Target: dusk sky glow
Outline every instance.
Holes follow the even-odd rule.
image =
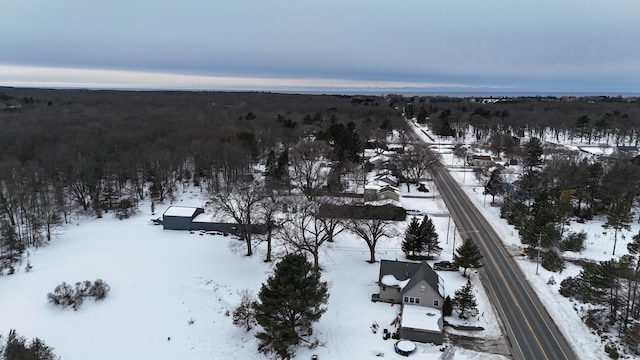
[[[435,1],[413,0],[386,2],[366,0],[337,1],[285,0],[261,1],[215,1],[191,0],[168,2],[137,0],[100,2],[71,0],[0,0],[0,29],[4,35],[0,59],[0,86],[23,86],[113,88],[161,88],[259,90],[314,87],[327,88],[416,88],[451,90],[501,89],[505,91],[545,92],[640,93],[640,3],[636,0],[616,0],[608,2],[591,0],[535,1],[490,0],[482,2],[467,0]]]

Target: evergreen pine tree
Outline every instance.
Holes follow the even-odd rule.
[[[469,279],[466,285],[459,289],[455,291],[455,295],[453,301],[453,303],[458,312],[461,319],[466,319],[470,317],[476,316],[478,314],[477,303],[474,292],[473,286]]]
[[[287,184],[289,181],[289,159],[288,150],[286,147],[277,159],[276,169],[277,171],[277,177],[282,183]]]
[[[25,249],[24,245],[19,238],[14,228],[8,221],[4,220],[0,225],[0,254],[2,257],[0,260],[6,260],[9,265],[20,260]]]
[[[504,193],[504,181],[502,177],[500,169],[496,169],[492,172],[489,180],[485,186],[484,195],[492,195],[492,204],[496,203],[495,202],[495,196]]]
[[[265,177],[267,181],[270,181],[277,180],[278,175],[277,172],[278,172],[277,165],[277,160],[276,155],[274,150],[270,150],[267,156],[265,168]]]
[[[563,257],[559,254],[557,250],[553,249],[549,249],[549,250],[541,254],[542,258],[541,262],[541,266],[547,270],[555,272],[560,271],[565,268],[565,261]]]
[[[312,334],[312,323],[318,321],[327,308],[323,305],[327,303],[328,297],[327,283],[320,281],[320,273],[302,254],[289,254],[283,258],[281,262],[276,265],[275,273],[263,284],[258,295],[259,301],[254,304],[256,320],[264,330],[256,335],[261,341],[259,350],[273,349],[280,354],[287,354],[289,347],[298,344],[301,339]]]
[[[401,248],[404,253],[408,256],[416,256],[422,251],[424,246],[421,240],[421,225],[416,217],[413,217],[407,228],[405,232],[405,237],[401,244]]]
[[[443,314],[443,316],[451,316],[453,309],[453,304],[452,300],[450,296],[447,296],[444,301],[443,304],[442,310]]]
[[[431,257],[432,254],[439,255],[443,248],[439,246],[438,235],[435,229],[435,227],[431,219],[426,215],[420,225],[420,242],[422,247],[422,251],[427,251],[427,257]]]
[[[466,276],[466,272],[468,268],[478,268],[483,265],[479,262],[482,257],[479,248],[471,238],[465,238],[461,246],[456,249],[456,254],[454,254],[454,264],[465,269],[463,275]]]
[[[0,359],[5,360],[56,360],[60,359],[53,353],[53,348],[49,347],[40,338],[35,338],[28,342],[26,338],[17,334],[16,330],[12,329],[11,328],[4,344],[0,344]]]
[[[525,145],[526,151],[526,155],[524,159],[524,165],[530,171],[535,167],[541,165],[543,161],[542,157],[544,153],[540,139],[532,137],[529,142]]]
[[[622,230],[630,230],[630,226],[632,219],[631,208],[631,204],[626,201],[619,201],[614,203],[611,209],[607,215],[607,221],[605,225],[606,227],[614,229],[614,243],[613,248],[612,255],[615,255],[617,240],[618,233]]]

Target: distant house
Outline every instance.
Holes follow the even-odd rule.
[[[378,201],[390,199],[399,202],[400,198],[400,193],[398,188],[389,185],[367,184],[364,189],[364,202]]]
[[[467,164],[472,167],[490,167],[494,165],[498,162],[501,161],[501,157],[492,157],[489,155],[467,155],[466,160]]]
[[[378,284],[380,293],[372,295],[372,300],[393,303],[402,304],[402,317],[399,331],[401,337],[409,340],[442,344],[444,340],[441,309],[444,301],[444,286],[442,278],[425,262],[420,263],[385,260],[381,260]]]
[[[619,156],[626,157],[634,157],[639,155],[639,150],[637,146],[617,146],[616,149],[615,153]]]
[[[397,187],[399,183],[398,184],[398,179],[394,176],[388,173],[381,173],[374,178],[374,182],[378,183],[379,184],[385,184],[393,187]]]
[[[378,192],[381,188],[382,187],[376,184],[366,184],[364,188],[364,201],[366,202],[379,200],[377,198],[377,194]]]
[[[377,200],[385,200],[389,199],[394,201],[399,202],[400,198],[400,193],[398,188],[388,185],[384,186],[382,186],[377,192]]]
[[[192,222],[195,217],[200,214],[204,213],[204,209],[199,207],[170,206],[163,214],[163,228],[166,230],[192,230]]]

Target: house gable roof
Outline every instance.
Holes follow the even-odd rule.
[[[412,288],[423,280],[427,282],[433,289],[443,296],[443,294],[440,277],[426,262],[417,263],[387,260],[381,260],[379,277],[378,281],[383,284],[383,277],[390,275],[394,276],[397,281],[402,284],[401,289],[405,289],[408,290]],[[384,283],[390,284],[386,280]]]
[[[387,260],[381,260],[380,265],[380,271],[378,280],[380,283],[385,275],[393,275],[397,280],[401,282],[411,278],[416,272],[419,268],[421,264],[417,263]]]
[[[424,280],[428,283],[430,287],[437,291],[441,296],[444,296],[443,292],[440,287],[440,277],[426,262],[422,262],[421,265],[411,278],[409,282],[405,285],[404,289],[409,290],[415,286],[423,280]]]

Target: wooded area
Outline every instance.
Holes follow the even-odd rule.
[[[243,226],[257,221],[264,225],[268,247],[266,261],[271,261],[271,236],[279,228],[279,237],[297,252],[312,256],[314,269],[319,269],[319,248],[345,229],[366,241],[373,263],[377,240],[399,234],[382,215],[345,220],[338,213],[344,202],[330,203],[321,195],[342,193],[347,176],[353,182],[364,181],[366,169],[363,163],[364,148],[387,148],[387,136],[393,129],[397,136],[393,172],[400,182],[417,184],[437,159],[427,146],[417,144],[408,131],[407,118],[429,124],[435,133],[458,142],[452,152],[461,158],[468,154],[462,139],[472,133],[477,147],[523,165],[517,181],[506,182],[499,168],[487,175],[478,170],[475,175],[485,178],[485,193],[502,208],[502,216],[517,227],[531,257],[541,256],[541,266],[556,272],[564,267],[563,251],[580,251],[587,235],[565,232],[565,224],[571,216],[585,222],[598,215],[607,217],[607,226],[617,234],[628,228],[640,199],[640,158],[619,153],[608,157],[586,157],[561,145],[570,142],[637,149],[640,138],[640,102],[634,98],[586,97],[529,97],[497,99],[439,97],[312,95],[214,92],[53,90],[0,88],[0,272],[12,275],[25,250],[51,240],[56,228],[77,215],[126,218],[137,211],[140,201],[149,200],[153,208],[193,186],[206,193],[226,216],[237,222],[247,245],[247,255],[252,255],[252,233]],[[629,346],[636,346],[640,309],[638,252],[635,248],[621,261],[587,266],[583,274],[563,284],[563,294],[596,304],[608,304],[608,322],[617,326]],[[291,217],[278,224],[273,215],[287,207],[295,207]],[[294,190],[302,197],[296,200],[277,198]],[[596,275],[604,269],[610,269],[605,284]],[[438,253],[437,236],[430,243],[429,252]],[[594,288],[601,292],[587,296],[584,291]],[[422,242],[416,250],[406,249],[416,254],[424,251]]]
[[[252,177],[252,165],[265,160],[270,152],[287,149],[304,136],[311,134],[338,145],[345,144],[350,153],[336,146],[328,156],[339,162],[353,161],[364,145],[353,140],[379,137],[392,128],[400,128],[405,124],[395,108],[382,97],[296,95],[261,93],[102,91],[78,90],[52,90],[0,88],[0,221],[3,267],[10,267],[12,262],[19,260],[25,247],[36,246],[50,239],[55,226],[68,222],[74,213],[92,214],[99,217],[108,212],[123,219],[136,211],[139,201],[149,198],[156,204],[171,198],[187,185],[195,185],[213,194],[220,193],[229,186]]]

